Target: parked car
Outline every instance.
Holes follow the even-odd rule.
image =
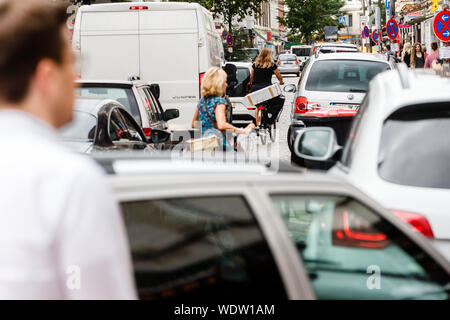
[[[295,73],[298,77],[300,74],[300,65],[296,55],[294,54],[280,54],[278,58],[277,63],[276,63],[279,70],[281,74],[290,74]]]
[[[207,70],[214,66],[220,67],[224,60],[222,40],[216,31],[212,15],[208,10],[196,3],[166,2],[124,2],[120,3],[110,3],[81,6],[77,13],[73,37],[73,48],[82,58],[81,79],[97,79],[126,80],[131,75],[136,75],[146,82],[157,83],[162,87],[160,101],[164,109],[180,108],[180,117],[169,124],[171,129],[190,129],[192,117],[199,99],[202,79]]]
[[[343,151],[334,137],[334,132],[328,128],[308,128],[298,136],[294,147],[298,157],[304,158],[309,167],[322,164],[326,169],[338,161],[329,173],[343,180],[348,180],[364,192],[375,199],[394,214],[412,225],[415,231],[432,240],[438,249],[450,260],[450,213],[447,209],[450,205],[450,78],[410,71],[402,64],[397,71],[389,71],[378,76],[371,82],[370,89],[353,123],[348,140]]]
[[[329,126],[335,129],[338,141],[342,145],[346,140],[351,122],[357,111],[366,93],[371,79],[380,72],[394,68],[394,62],[383,55],[376,55],[360,53],[332,53],[328,54],[316,54],[309,59],[300,77],[298,86],[292,85],[285,86],[284,90],[288,92],[295,92],[291,110],[291,124],[288,131],[288,144],[294,161],[298,161],[292,149],[292,145],[298,132],[305,127],[318,126]]]
[[[78,80],[79,87],[76,94],[80,97],[98,99],[112,99],[117,101],[131,113],[137,122],[143,129],[144,133],[149,136],[152,129],[168,130],[168,121],[179,117],[179,109],[169,109],[164,111],[159,101],[160,90],[159,85],[155,84],[150,85],[140,80],[131,78],[129,81],[97,80]]]
[[[116,101],[112,100],[101,100],[84,98],[76,99],[73,121],[61,129],[60,132],[64,144],[71,149],[80,153],[88,153],[109,151],[130,150],[138,150],[148,152],[159,150],[158,144],[165,143],[170,137],[170,132],[157,129],[153,129],[148,137],[144,133],[140,126],[129,112],[120,104]]]
[[[304,64],[311,54],[312,48],[312,46],[308,45],[295,45],[297,46],[292,46],[290,50],[291,52],[289,53],[295,54],[297,57],[301,68],[303,68]]]
[[[359,52],[357,45],[348,43],[330,42],[324,42],[326,43],[322,43],[316,44],[311,52],[311,55],[315,54],[316,52],[321,53],[329,53],[350,52]]]
[[[406,225],[351,185],[321,174],[294,172],[274,172],[262,165],[201,161],[137,158],[96,157],[110,174],[109,180],[123,211],[123,217],[128,235],[139,297],[143,299],[178,299],[194,301],[217,300],[231,297],[239,300],[258,299],[401,299],[449,299],[450,265],[427,240],[413,232]],[[368,279],[381,271],[382,285],[375,290]]]

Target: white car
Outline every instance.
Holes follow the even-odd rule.
[[[308,128],[298,135],[294,148],[297,156],[305,159],[307,166],[311,167],[334,158],[341,159],[330,171],[331,174],[347,180],[372,197],[397,216],[412,225],[415,230],[431,240],[446,258],[450,259],[450,79],[429,73],[425,69],[421,72],[407,70],[406,65],[400,64],[399,70],[386,72],[379,75],[371,82],[369,91],[352,125],[348,140],[342,153],[335,139],[334,132],[327,128]]]
[[[291,53],[296,55],[300,64],[300,67],[303,68],[303,66],[307,60],[310,56],[312,51],[312,46],[308,45],[295,45],[290,48],[290,51]]]
[[[170,123],[170,129],[186,129],[190,128],[192,118],[199,99],[202,77],[213,66],[220,67],[224,60],[224,52],[220,34],[216,31],[212,15],[208,10],[196,3],[168,2],[123,2],[81,6],[77,13],[73,36],[73,48],[81,57],[81,79],[97,79],[126,80],[131,75],[139,76],[143,80],[161,85],[160,102],[165,109],[180,108],[180,117]]]
[[[211,160],[204,157],[191,160],[191,156],[184,158],[134,156],[129,153],[123,157],[111,154],[96,158],[110,174],[109,181],[121,206],[128,236],[139,297],[143,299],[177,299],[193,301],[223,300],[232,297],[240,301],[250,298],[274,300],[297,299],[449,299],[450,265],[428,241],[413,232],[399,220],[349,184],[323,174],[305,173],[282,167],[278,173],[263,165],[232,158],[229,163],[221,156]],[[376,285],[369,281],[377,269],[381,277],[381,285],[375,291]]]
[[[323,42],[325,43],[320,43],[315,45],[312,50],[311,55],[317,53],[315,52],[326,53],[332,53],[353,52],[359,52],[359,51],[358,47],[354,44],[347,43],[333,42]]]

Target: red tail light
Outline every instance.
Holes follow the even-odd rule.
[[[296,98],[295,105],[295,113],[306,113],[307,109],[307,106],[308,102],[306,97],[300,96]]]
[[[281,61],[278,61],[277,64],[280,65],[281,65]]]
[[[434,238],[434,235],[430,225],[427,219],[423,216],[419,214],[415,213],[407,212],[396,210],[391,210],[392,214],[393,213],[399,218],[412,226],[413,231],[421,233],[424,236],[430,238]]]
[[[150,128],[143,128],[143,130],[146,136],[150,136],[152,129]]]
[[[298,65],[300,63],[297,61],[295,61],[295,64]]]
[[[148,10],[148,7],[146,6],[132,6],[128,9],[133,10]]]
[[[385,247],[390,244],[390,241],[385,234],[378,231],[366,220],[363,217],[353,214],[347,210],[336,210],[333,218],[332,245],[347,247],[380,249]]]

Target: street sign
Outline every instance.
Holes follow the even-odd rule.
[[[385,0],[386,16],[386,21],[390,20],[391,18],[391,4],[390,0]]]
[[[222,32],[222,36],[223,40],[226,40],[228,34],[225,30]]]
[[[363,38],[368,38],[370,34],[370,30],[369,30],[368,26],[365,26],[363,30],[363,33],[365,37]]]
[[[344,24],[346,23],[346,16],[340,16],[339,19],[339,23]]]
[[[380,39],[380,35],[378,30],[376,28],[372,33],[372,40],[376,43],[378,43]]]
[[[437,14],[434,20],[433,26],[435,35],[441,40],[445,42],[446,42],[450,41],[450,11],[448,10],[444,10]]]
[[[386,31],[388,36],[391,40],[395,40],[397,37],[399,32],[399,28],[397,22],[392,17],[387,23],[386,27]]]
[[[228,46],[231,46],[229,47],[233,46],[233,36],[230,34],[228,34],[227,37],[227,42]]]
[[[450,59],[450,47],[443,47],[439,48],[439,58],[442,59]]]

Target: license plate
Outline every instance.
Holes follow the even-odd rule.
[[[293,62],[284,62],[284,64],[293,64]]]
[[[332,103],[331,105],[330,103],[330,109],[335,110],[340,110],[344,109],[351,110],[357,110],[359,109],[359,105],[347,104]]]

